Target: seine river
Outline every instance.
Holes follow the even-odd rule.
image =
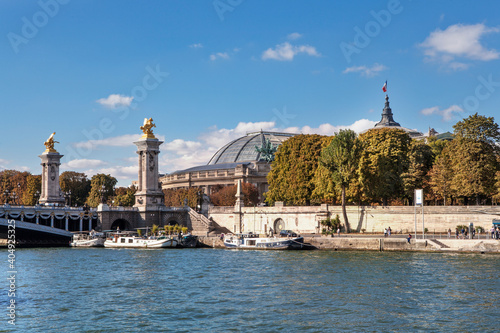
[[[3,321],[0,325],[0,331],[35,332],[334,332],[344,331],[365,332],[411,332],[422,331],[445,332],[475,332],[498,331],[500,271],[500,255],[312,251],[298,252],[245,251],[214,249],[162,249],[156,250],[44,248],[16,250],[16,326],[8,325],[7,292],[2,293]],[[5,256],[5,268],[8,253],[3,249],[0,254]],[[4,280],[4,292],[8,287],[8,281]]]

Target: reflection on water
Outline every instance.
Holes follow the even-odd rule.
[[[205,249],[161,250],[107,249],[20,249],[16,252],[18,268],[17,321],[16,330],[20,332],[63,332],[76,331],[99,332],[231,331],[252,332],[302,331],[309,332],[367,331],[374,332],[399,331],[489,331],[495,329],[498,305],[498,285],[500,257],[492,255],[308,251],[304,252],[236,251]],[[1,304],[4,309],[8,299],[4,296]]]

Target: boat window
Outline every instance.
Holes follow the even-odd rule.
[[[123,237],[121,240],[121,243],[125,243],[125,239]]]
[[[248,240],[247,242],[247,246],[248,245],[254,246],[256,242],[255,240]]]
[[[133,239],[129,239],[129,243],[133,243]]]

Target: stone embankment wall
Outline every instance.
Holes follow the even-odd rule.
[[[500,218],[500,206],[425,206],[423,210],[419,207],[397,206],[348,206],[347,211],[348,217],[352,230],[360,232],[364,229],[367,233],[378,233],[383,232],[384,228],[391,227],[393,233],[402,233],[415,232],[415,216],[417,223],[417,230],[420,234],[425,226],[431,233],[443,233],[450,228],[454,232],[456,225],[467,225],[472,222],[476,226],[480,226],[487,230],[491,228],[493,219]],[[249,207],[243,207],[240,213],[235,211],[235,207],[211,207],[208,215],[218,224],[234,232],[236,231],[240,215],[242,223],[242,232],[268,233],[270,227],[276,230],[277,223],[281,223],[283,229],[290,229],[303,234],[308,233],[320,233],[322,228],[319,222],[329,217],[334,217],[338,214],[343,224],[342,211],[340,206],[330,206],[325,204],[320,206],[299,206]]]
[[[404,251],[427,252],[462,252],[485,253],[500,253],[500,240],[484,239],[465,240],[457,239],[411,239],[410,244],[405,238],[393,238],[365,237],[356,238],[343,236],[341,237],[305,237],[305,242],[315,246],[318,250],[332,250],[347,251],[351,250],[364,251]],[[199,237],[200,243],[207,247],[218,248],[224,248],[223,242],[217,237]]]

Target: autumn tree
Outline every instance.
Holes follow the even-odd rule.
[[[210,199],[212,203],[216,206],[234,206],[236,202],[236,194],[237,188],[236,184],[231,186],[227,186],[222,188],[218,191],[210,195]],[[259,204],[259,195],[258,190],[256,186],[250,183],[242,182],[242,191],[244,195],[243,199],[244,205],[250,207]]]
[[[40,175],[29,175],[26,179],[26,191],[24,192],[22,201],[24,205],[30,206],[34,206],[37,202],[41,194],[41,180],[42,176]]]
[[[9,201],[10,203],[21,204],[25,204],[23,201],[26,196],[25,193],[27,186],[27,179],[31,174],[25,171],[23,172],[15,170],[4,170],[0,172],[0,178],[2,189],[1,198],[2,196],[2,202]],[[9,192],[8,198],[4,195],[5,191]]]
[[[312,194],[314,190],[315,186],[313,179],[318,165],[318,159],[321,153],[321,149],[328,144],[331,138],[324,136],[313,134],[311,135],[298,135],[288,139],[280,145],[275,155],[275,159],[271,166],[271,170],[267,177],[269,186],[269,190],[266,194],[266,201],[271,204],[277,201],[283,201],[288,204],[297,205],[307,205],[311,204]]]
[[[91,179],[91,190],[86,202],[90,207],[97,207],[101,202],[101,198],[103,195],[105,202],[113,195],[113,189],[118,180],[110,175],[102,174],[95,174]]]
[[[63,192],[67,192],[71,191],[71,204],[74,206],[83,206],[91,190],[91,182],[84,173],[80,173],[72,171],[65,171],[60,175],[59,179],[60,187]]]
[[[355,177],[356,179],[361,149],[361,142],[357,139],[355,131],[349,130],[341,130],[338,134],[334,136],[330,144],[322,150],[319,160],[320,164],[330,172],[334,181],[341,189],[341,202],[346,232],[351,232],[346,210],[346,189]]]
[[[198,205],[199,195],[202,195],[203,191],[200,187],[189,187],[191,188],[171,189],[167,189],[163,190],[164,196],[164,201],[166,206],[175,207],[179,207],[184,206],[184,203],[187,199],[187,205],[193,209],[196,209],[197,205]]]
[[[361,154],[359,166],[359,179],[365,199],[371,202],[380,202],[384,205],[388,204],[389,199],[394,199],[401,198],[403,191],[403,183],[401,175],[408,170],[409,159],[408,154],[411,140],[409,136],[404,130],[388,128],[374,128],[364,133],[360,134],[359,138],[363,145],[363,150]]]

